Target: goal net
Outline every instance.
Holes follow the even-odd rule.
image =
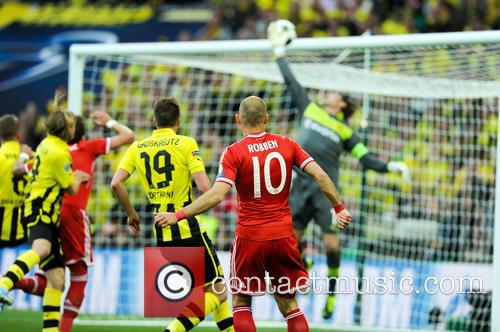
[[[310,322],[340,326],[360,325],[369,329],[377,328],[486,331],[490,325],[493,282],[493,250],[496,155],[500,83],[500,44],[488,32],[484,41],[473,34],[461,34],[429,35],[427,40],[413,36],[348,38],[294,41],[287,57],[295,76],[320,105],[325,91],[337,91],[352,98],[358,111],[349,122],[379,159],[405,161],[411,170],[411,182],[403,182],[399,176],[362,170],[359,163],[347,153],[343,154],[338,187],[354,221],[347,230],[341,232],[341,275],[334,316],[326,322],[320,317],[326,294],[307,294],[299,297],[299,303]],[[156,45],[150,49],[145,45],[116,45],[91,48],[72,63],[73,77],[70,82],[70,103],[87,118],[91,110],[102,109],[134,130],[139,140],[152,132],[152,103],[161,96],[175,96],[181,105],[181,134],[196,137],[210,178],[214,181],[222,149],[242,137],[233,119],[240,102],[247,95],[258,95],[266,101],[271,119],[267,130],[296,138],[299,116],[266,41],[238,41]],[[120,148],[97,162],[95,182],[88,210],[94,221],[95,262],[83,312],[106,317],[142,315],[142,247],[154,245],[151,211],[137,177],[132,177],[127,183],[132,199],[144,222],[138,237],[127,230],[126,217],[109,190],[110,180],[125,150]],[[216,208],[202,217],[228,274],[228,252],[236,224],[237,196],[233,192]],[[311,221],[305,233],[305,252],[314,262],[311,272],[326,277],[326,262],[319,228]],[[282,320],[271,297],[256,299],[253,315],[259,320]],[[90,129],[90,137],[110,135],[110,131]]]

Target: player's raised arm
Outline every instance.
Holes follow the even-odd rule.
[[[273,46],[273,52],[280,70],[283,76],[286,86],[290,90],[294,102],[301,114],[305,111],[307,107],[311,102],[307,92],[296,79],[290,68],[285,56],[286,50],[286,46],[296,37],[295,28],[292,23],[286,20],[279,20],[271,23],[268,27],[268,36]]]
[[[117,134],[111,138],[110,145],[110,149],[112,149],[126,144],[130,144],[134,141],[135,137],[134,132],[129,128],[123,124],[121,124],[112,118],[109,114],[104,111],[93,111],[90,115],[95,125],[102,127],[106,126],[106,127],[114,130]]]
[[[324,171],[316,162],[312,161],[307,164],[303,169],[303,171],[314,179],[320,189],[325,195],[331,203],[336,213],[336,221],[339,228],[343,229],[351,222],[352,218],[349,212],[345,208],[342,203],[340,196],[334,184],[328,175]]]

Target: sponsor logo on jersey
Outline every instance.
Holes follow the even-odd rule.
[[[339,143],[340,139],[339,135],[335,132],[329,129],[310,119],[304,119],[303,125],[305,129],[308,129],[316,132],[323,136],[328,138],[337,143]]]

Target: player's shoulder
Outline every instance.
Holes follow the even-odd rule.
[[[236,153],[237,155],[238,150],[242,149],[246,143],[245,140],[246,139],[241,139],[241,140],[234,142],[226,147],[223,152],[224,153],[230,152],[232,153]]]
[[[197,142],[195,138],[190,136],[182,135],[175,135],[175,139],[179,140],[178,143],[183,144],[197,144]]]
[[[282,135],[273,133],[268,133],[268,139],[273,139],[279,142],[287,144],[292,144],[292,145],[296,144],[296,141],[293,139],[287,136]]]

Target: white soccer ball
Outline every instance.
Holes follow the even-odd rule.
[[[287,45],[297,38],[295,27],[293,23],[289,21],[284,19],[279,19],[281,20],[274,21],[269,24],[267,32],[268,32],[268,37],[274,47],[282,47]]]

